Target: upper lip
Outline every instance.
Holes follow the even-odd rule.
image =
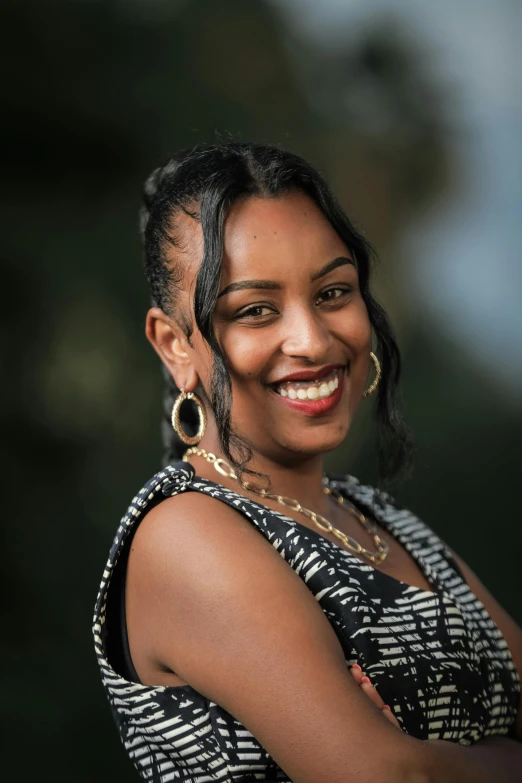
[[[277,385],[289,381],[310,381],[317,380],[329,374],[333,371],[343,366],[339,364],[330,364],[314,370],[303,370],[288,374],[271,383]]]

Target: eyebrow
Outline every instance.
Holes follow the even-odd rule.
[[[232,283],[226,287],[218,294],[218,298],[235,291],[251,289],[280,290],[283,286],[276,281],[266,280],[245,280]],[[349,257],[340,256],[327,263],[317,272],[312,275],[311,280],[313,282],[325,276],[336,268],[346,265],[352,265],[356,267],[355,261]]]
[[[325,276],[332,271],[337,268],[344,265],[352,265],[356,268],[356,264],[354,260],[348,257],[340,256],[328,263],[324,266],[316,273],[311,277],[311,281],[313,282]]]

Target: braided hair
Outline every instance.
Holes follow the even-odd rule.
[[[200,222],[203,236],[203,257],[197,277],[193,305],[195,323],[213,353],[214,365],[209,388],[203,391],[214,413],[222,452],[239,473],[253,473],[246,465],[253,454],[248,442],[233,431],[231,423],[232,390],[225,358],[214,333],[212,318],[218,295],[222,262],[224,221],[233,203],[240,197],[251,196],[274,198],[296,190],[303,192],[314,201],[357,259],[361,292],[377,342],[377,351],[382,367],[382,377],[378,389],[375,410],[380,478],[386,485],[409,470],[413,449],[411,436],[398,409],[396,393],[401,367],[400,353],[386,313],[370,292],[370,268],[373,252],[368,242],[352,225],[319,173],[301,157],[278,147],[243,142],[229,142],[213,145],[200,145],[177,153],[161,167],[154,170],[145,183],[140,218],[145,267],[153,305],[159,307],[168,315],[177,319],[189,340],[193,329],[192,320],[179,310],[178,295],[183,274],[179,262],[167,262],[167,247],[180,247],[180,238],[176,236],[175,218],[182,212]],[[164,368],[165,388],[162,430],[165,449],[165,465],[180,459],[185,449],[169,422],[174,401],[179,392],[169,372]],[[184,404],[181,421],[186,432],[194,431],[197,423],[196,413]]]

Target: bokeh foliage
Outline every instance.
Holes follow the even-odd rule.
[[[141,182],[172,150],[204,140],[228,138],[282,143],[310,158],[326,174],[351,215],[380,251],[376,290],[396,322],[405,361],[404,396],[407,418],[418,438],[418,463],[413,479],[395,495],[432,525],[474,568],[508,610],[520,621],[518,561],[521,539],[516,489],[519,472],[520,409],[474,368],[461,347],[441,337],[430,323],[411,317],[400,240],[414,216],[451,192],[454,166],[447,149],[446,97],[429,72],[429,51],[408,39],[389,17],[346,47],[315,46],[297,37],[268,2],[232,0],[185,2],[110,0],[6,0],[1,10],[0,39],[4,59],[2,144],[3,188],[1,351],[3,374],[0,420],[4,478],[4,596],[8,596],[3,645],[4,740],[12,752],[4,756],[4,773],[16,779],[82,783],[137,779],[119,743],[100,684],[90,634],[93,602],[113,532],[131,496],[160,465],[161,378],[158,364],[142,333],[148,300],[136,229]],[[333,472],[349,471],[373,483],[376,473],[370,406],[361,411],[348,444],[328,461]]]

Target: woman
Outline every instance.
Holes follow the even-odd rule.
[[[522,668],[522,633],[463,562],[430,529],[408,511],[396,509],[391,497],[348,476],[340,480],[323,478],[322,456],[344,441],[360,401],[375,393],[382,477],[389,480],[407,465],[411,445],[394,400],[400,357],[386,316],[369,291],[369,247],[349,222],[318,173],[301,158],[273,147],[233,143],[185,151],[154,172],[146,185],[142,224],[147,272],[154,305],[147,314],[146,335],[162,360],[168,382],[168,464],[136,495],[117,533],[101,585],[93,627],[103,680],[123,742],[144,780],[228,781],[271,780],[311,783],[358,781],[515,781],[522,770],[522,721],[519,672]]]

